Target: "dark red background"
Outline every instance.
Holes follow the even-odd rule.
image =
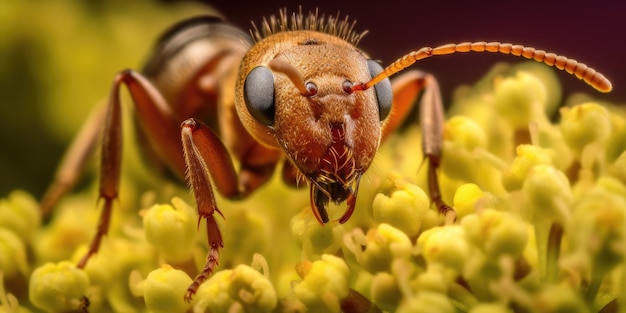
[[[613,82],[614,91],[608,94],[600,94],[566,73],[559,73],[566,94],[572,91],[586,91],[599,98],[622,103],[626,102],[626,60],[624,56],[626,31],[626,5],[620,5],[615,1],[581,1],[568,4],[515,1],[490,2],[422,1],[344,1],[316,1],[301,3],[304,11],[317,8],[328,14],[346,14],[357,20],[357,30],[370,30],[359,46],[373,57],[382,60],[386,65],[409,51],[425,46],[435,46],[451,42],[476,41],[497,41],[523,44],[576,59],[601,72]],[[464,83],[473,83],[497,61],[517,62],[522,60],[509,56],[487,53],[483,54],[463,54],[429,59],[420,62],[416,67],[434,74],[443,86],[443,93],[451,92],[454,87]],[[277,13],[280,8],[286,7],[290,10],[297,10],[300,3],[291,1],[224,1],[208,1],[227,16],[230,21],[245,28],[249,27],[252,20],[258,22],[265,16]]]

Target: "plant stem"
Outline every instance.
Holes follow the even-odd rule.
[[[591,281],[585,293],[585,300],[590,308],[594,308],[594,302],[599,289],[605,275],[605,271],[596,269],[592,273]]]
[[[564,231],[563,226],[559,223],[553,222],[550,227],[548,238],[547,246],[546,267],[546,282],[553,283],[557,282],[559,274],[558,261],[560,254],[562,239]]]

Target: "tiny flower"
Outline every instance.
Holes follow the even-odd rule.
[[[330,223],[322,225],[313,217],[309,210],[304,210],[294,216],[290,222],[290,226],[293,237],[306,256],[311,256],[325,254],[333,254],[341,248],[340,241],[344,231],[344,225],[337,223]]]
[[[504,254],[510,255],[514,257],[520,256],[523,252],[528,240],[528,231],[527,224],[519,217],[511,213],[489,209],[476,214],[472,214],[467,216],[461,221],[461,225],[465,231],[467,239],[471,241],[474,246],[478,247],[490,258],[497,258]]]
[[[163,256],[169,262],[183,262],[189,260],[192,256],[192,248],[196,241],[198,234],[198,218],[194,210],[181,199],[174,197],[172,201],[173,206],[168,204],[160,205],[155,205],[145,212],[143,219],[143,224],[147,239]]]
[[[441,166],[442,170],[449,176],[456,179],[470,180],[478,176],[477,173],[483,167],[477,166],[479,159],[473,152],[475,148],[485,148],[488,143],[487,137],[483,128],[473,120],[464,116],[454,116],[445,123],[444,128],[444,136],[443,153],[445,157],[442,162]]]
[[[478,185],[472,183],[468,183],[460,186],[457,190],[454,196],[453,201],[453,206],[457,214],[457,220],[462,220],[464,216],[474,212],[478,205],[487,205],[488,198]]]
[[[521,188],[528,174],[533,166],[542,164],[543,165],[553,165],[553,151],[550,149],[546,149],[532,145],[523,144],[516,147],[516,156],[507,172],[503,173],[502,180],[503,184],[508,191],[514,191]]]
[[[429,263],[427,267],[425,272],[419,274],[416,279],[414,283],[415,285],[414,289],[420,291],[429,291],[444,294],[448,291],[448,284],[451,280],[449,276],[447,276],[444,265],[439,263]]]
[[[392,191],[390,197],[383,193],[379,193],[375,196],[372,204],[374,221],[379,224],[384,223],[388,224],[400,230],[410,237],[416,236],[421,229],[422,222],[430,212],[436,213],[430,209],[430,200],[424,191],[416,185],[398,180],[394,180],[396,189]]]
[[[518,71],[514,76],[503,78],[496,84],[494,92],[494,100],[496,109],[502,118],[507,119],[514,128],[518,129],[527,127],[529,122],[539,116],[543,116],[547,101],[547,93],[546,88],[542,82],[537,77],[526,71]]]
[[[271,224],[273,216],[267,216],[267,212],[260,212],[246,207],[242,209],[233,209],[228,212],[222,228],[225,248],[220,251],[220,258],[223,262],[237,264],[244,263],[253,258],[256,253],[266,253],[273,250],[272,248],[280,246],[290,245],[294,242],[287,236],[281,236],[281,241],[271,235],[273,235]],[[199,233],[202,237],[201,241],[204,245],[207,242],[205,229],[200,229]],[[280,258],[286,258],[289,250],[285,249]],[[236,247],[234,250],[227,247]],[[283,231],[287,234],[287,229]]]
[[[444,294],[428,291],[420,291],[416,296],[405,300],[398,308],[397,313],[431,313],[435,312],[440,313],[452,313],[457,312],[450,299]]]
[[[565,223],[571,215],[569,208],[573,200],[573,195],[569,181],[565,174],[552,166],[540,164],[532,167],[522,187],[522,191],[527,203],[527,208],[532,217],[540,219],[545,218]]]
[[[626,199],[623,193],[614,193],[610,190],[605,189],[605,187],[614,188],[607,182],[597,186],[575,205],[571,229],[575,229],[573,245],[584,250],[586,255],[590,257],[597,271],[605,273],[619,264],[623,263],[626,258],[626,251],[625,247],[626,239]]]
[[[432,228],[424,232],[418,237],[417,244],[428,264],[440,264],[447,268],[454,270],[457,274],[463,271],[464,263],[470,254],[470,248],[467,241],[465,231],[460,225],[450,225]]]
[[[41,223],[41,216],[38,205],[31,195],[22,191],[17,190],[10,193],[6,199],[0,199],[0,228],[11,230],[17,235],[26,243],[30,243],[36,234],[37,229]]]
[[[511,65],[509,72],[514,73],[521,72],[525,72],[536,78],[545,86],[546,98],[545,112],[547,116],[552,116],[558,109],[561,104],[562,90],[556,71],[540,63],[532,61],[528,61],[526,62],[516,63]]]
[[[478,147],[485,147],[488,141],[485,133],[482,127],[472,119],[464,116],[455,116],[447,120],[444,127],[444,138],[449,141],[453,142],[458,146],[470,151]]]
[[[249,312],[271,312],[277,306],[278,298],[274,287],[265,275],[261,273],[257,270],[247,265],[239,265],[233,269],[219,271],[201,285],[195,297],[195,309],[202,311],[206,310],[212,312],[226,312],[235,307],[239,307],[242,311]]]
[[[542,290],[535,296],[534,303],[535,312],[557,313],[557,312],[580,313],[584,313],[589,312],[587,305],[583,302],[581,297],[577,293],[577,292],[570,287],[563,285],[551,285],[547,286],[544,286]]]
[[[161,268],[155,270],[149,273],[143,284],[144,297],[147,309],[154,313],[165,312],[183,312],[189,309],[192,305],[184,301],[184,296],[188,287],[192,282],[191,278],[183,271],[175,269],[165,263]]]
[[[60,312],[77,310],[81,305],[86,295],[89,284],[89,280],[87,274],[83,271],[76,268],[74,264],[66,261],[58,263],[47,263],[35,269],[31,276],[29,286],[29,297],[32,304],[38,308],[48,312]]]
[[[608,112],[605,107],[599,105],[594,103],[586,103],[572,107],[565,107],[561,108],[561,121],[559,125],[565,141],[570,147],[580,155],[585,147],[589,144],[595,142],[604,143],[609,137],[611,133],[611,125]]]
[[[611,133],[606,143],[606,158],[609,162],[613,162],[622,154],[626,151],[626,117],[623,113],[618,110],[614,110],[608,109],[609,116],[611,123]]]
[[[0,271],[2,271],[6,277],[11,277],[18,274],[27,275],[28,269],[28,264],[26,248],[23,242],[13,231],[1,228],[0,229]]]
[[[388,311],[394,311],[401,301],[402,297],[402,294],[399,289],[396,279],[392,274],[385,272],[380,272],[375,274],[371,282],[371,290],[370,290],[372,301],[378,305],[381,310]]]
[[[319,260],[312,263],[310,268],[302,280],[293,286],[293,292],[298,299],[305,304],[309,311],[314,312],[340,312],[340,301],[349,295],[349,269],[344,260],[335,256],[324,254]]]
[[[94,210],[94,201],[82,195],[77,195],[64,201],[55,211],[53,220],[44,228],[38,233],[38,239],[33,242],[36,258],[41,262],[58,262],[62,260],[70,259],[80,245],[88,245],[95,232],[99,214],[99,210]],[[113,233],[113,229],[109,229],[109,235]]]
[[[370,229],[365,237],[365,242],[362,242],[363,246],[355,248],[362,250],[359,251],[352,247],[351,251],[355,254],[357,262],[366,270],[373,274],[380,272],[390,272],[392,263],[395,259],[404,258],[408,258],[411,254],[412,247],[411,242],[407,235],[401,231],[387,224],[381,224],[376,228]]]
[[[103,241],[98,252],[92,256],[83,271],[88,275],[91,286],[100,293],[98,296],[110,298],[113,294],[111,290],[120,286],[127,287],[127,282],[121,279],[129,269],[134,269],[139,270],[144,273],[151,271],[157,263],[155,259],[156,255],[155,251],[145,240],[137,242],[124,238],[113,236]],[[84,245],[76,251],[71,259],[75,264],[88,252],[88,246]],[[91,299],[92,306],[97,305],[97,299]],[[93,291],[90,298],[94,298]]]

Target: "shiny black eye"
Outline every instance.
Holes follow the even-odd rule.
[[[307,95],[308,97],[312,97],[316,95],[318,93],[318,89],[316,85],[315,84],[311,82],[307,82],[305,85],[305,87],[307,91]]]
[[[265,125],[272,125],[274,122],[275,109],[274,94],[274,80],[272,72],[268,67],[262,66],[258,66],[250,71],[244,82],[244,99],[247,109],[254,118]]]
[[[352,89],[353,85],[351,81],[345,80],[342,85],[343,90],[346,94],[350,94],[354,91]]]
[[[389,114],[391,110],[393,94],[390,81],[388,78],[387,78],[373,86],[374,87],[378,105],[380,121],[383,121]],[[371,77],[373,77],[383,71],[382,66],[377,62],[373,60],[367,60],[368,69],[370,73]]]

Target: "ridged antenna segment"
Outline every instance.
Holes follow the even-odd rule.
[[[509,54],[535,60],[568,72],[583,80],[588,84],[599,91],[604,92],[608,92],[612,90],[612,84],[605,76],[584,64],[572,59],[552,53],[546,53],[546,51],[514,44],[495,42],[463,42],[465,43],[443,45],[435,48],[426,47],[410,52],[394,62],[371,80],[358,89],[366,89],[376,84],[386,78],[412,65],[418,61],[433,56],[443,55],[466,52],[487,52]]]

